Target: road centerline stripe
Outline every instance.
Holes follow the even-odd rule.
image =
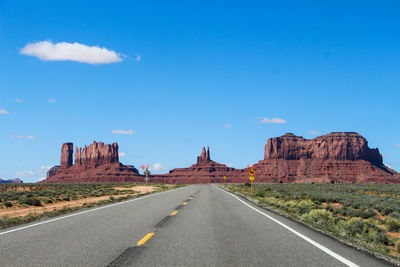
[[[306,241],[318,248],[327,254],[338,260],[344,264],[348,266],[355,267],[360,266],[356,264],[349,260],[334,252],[328,248],[322,245],[302,234],[290,227],[276,219],[261,211],[253,207],[233,194],[222,189],[218,187],[216,187],[220,190],[230,195],[235,198],[242,203],[255,211],[275,222]]]
[[[184,202],[183,205],[187,205],[188,203],[189,202]]]
[[[140,246],[146,243],[146,242],[156,233],[152,232],[147,234],[137,243],[137,246]]]
[[[177,214],[178,212],[179,211],[175,211],[173,212],[169,215],[173,216]]]
[[[0,232],[0,236],[3,235],[21,230],[27,229],[33,227],[48,223],[54,222],[60,220],[76,216],[88,213],[107,208],[132,202],[144,199],[150,197],[151,197],[165,193],[171,192],[183,189],[189,187],[183,187],[179,188],[170,190],[147,195],[133,199],[116,203],[99,207],[97,208],[87,210],[71,214],[60,217],[58,217],[44,221],[37,223],[32,224],[16,228],[16,229],[9,230],[4,232]]]

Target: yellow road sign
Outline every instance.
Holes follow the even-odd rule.
[[[254,176],[255,172],[252,167],[251,168],[248,173],[251,175],[249,176]]]
[[[254,176],[250,176],[249,179],[251,181],[255,180],[254,179]]]
[[[223,179],[227,179],[227,177],[225,176],[223,176]]]

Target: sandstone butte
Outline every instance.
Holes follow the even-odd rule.
[[[253,165],[255,172],[255,182],[327,182],[331,181],[346,182],[391,183],[400,183],[400,174],[384,165],[382,157],[377,148],[373,149],[369,148],[367,140],[356,132],[334,132],[312,139],[308,139],[289,133],[282,136],[268,139],[264,151],[264,159]],[[55,166],[48,171],[47,177],[43,182],[61,183],[68,182],[143,182],[144,178],[135,167],[120,164],[118,154],[118,144],[114,143],[110,145],[95,142],[84,148],[75,149],[74,164],[72,160],[74,151],[72,143],[66,143],[62,145],[60,166]],[[206,151],[205,147],[197,158],[197,162],[190,167],[173,169],[168,174],[150,175],[150,182],[161,183],[205,183],[248,182],[248,174],[249,168],[243,169],[235,169],[211,160],[209,147]]]

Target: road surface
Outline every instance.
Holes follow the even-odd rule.
[[[0,266],[303,266],[389,266],[388,264],[340,243],[332,239],[288,219],[264,210],[213,185],[192,185],[187,187],[155,194],[136,199],[71,214],[0,231]]]

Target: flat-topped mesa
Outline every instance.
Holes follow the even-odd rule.
[[[367,140],[359,134],[354,132],[334,132],[312,139],[308,139],[288,133],[280,137],[269,138],[265,146],[264,159],[278,159],[280,158],[289,160],[310,159],[321,159],[325,160],[329,159],[340,160],[349,160],[353,161],[358,160],[366,160],[380,167],[383,163],[382,157],[377,148],[373,149],[369,148]]]
[[[78,150],[76,147],[75,156],[75,166],[95,167],[99,165],[119,162],[118,147],[118,143],[109,144],[105,144],[102,142],[95,142],[94,140],[93,144],[84,147],[83,149],[81,148]]]
[[[209,147],[207,147],[207,151],[205,150],[205,146],[204,148],[203,146],[201,155],[197,157],[197,165],[204,165],[211,162],[210,155]]]
[[[73,143],[72,143],[68,142],[70,143],[65,143],[62,145],[61,154],[61,158],[60,163],[62,169],[71,167],[73,163],[72,159],[73,153]]]

